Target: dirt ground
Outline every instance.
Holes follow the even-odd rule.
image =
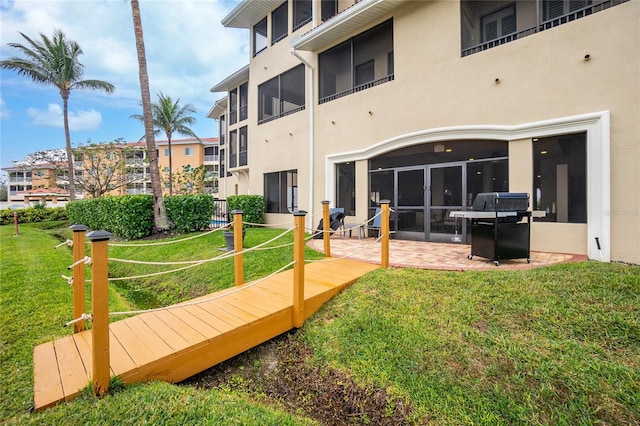
[[[180,384],[204,389],[227,388],[247,392],[258,400],[284,409],[295,414],[302,414],[314,419],[323,425],[367,424],[378,425],[401,425],[410,424],[409,417],[412,410],[405,402],[388,394],[385,389],[368,389],[357,384],[346,374],[337,370],[312,366],[309,361],[313,351],[298,342],[295,336],[296,331],[291,331],[186,380]]]

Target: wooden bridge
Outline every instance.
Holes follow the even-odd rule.
[[[235,235],[234,240],[235,252],[234,263],[235,287],[162,309],[148,311],[120,321],[109,323],[108,302],[108,232],[96,231],[88,235],[92,242],[92,330],[84,330],[85,275],[84,264],[85,254],[84,233],[88,227],[74,224],[73,256],[74,316],[74,334],[34,347],[34,407],[36,411],[76,397],[92,381],[94,393],[101,395],[108,390],[110,376],[120,376],[126,384],[154,380],[178,382],[258,345],[295,327],[299,327],[326,302],[367,272],[377,269],[377,265],[342,259],[330,259],[328,202],[323,202],[324,244],[325,261],[304,264],[304,211],[294,212],[294,228],[293,269],[272,275],[264,279],[244,284],[242,248],[242,211],[234,212]],[[383,216],[381,231],[381,267],[388,267],[389,252],[388,201],[381,201]]]
[[[109,324],[110,375],[119,376],[127,383],[155,380],[178,382],[228,359],[283,333],[294,327],[293,304],[293,270],[287,270],[255,284],[250,283],[176,305],[164,310],[148,312]],[[93,352],[91,330],[86,330],[57,340],[36,346],[34,350],[34,406],[37,411],[62,401],[74,399],[92,378]],[[361,276],[380,266],[342,259],[307,264],[304,269],[304,318],[308,318],[326,302]]]

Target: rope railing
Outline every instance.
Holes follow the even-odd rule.
[[[90,314],[84,313],[79,317],[77,318],[67,322],[62,326],[67,327],[73,325],[82,321],[92,321],[94,317]]]
[[[210,302],[241,291],[254,286],[266,280],[292,266],[295,262],[293,261],[264,277],[240,287],[236,287],[224,293],[213,296],[209,298],[196,300],[195,301],[179,303],[179,304],[156,308],[152,308],[144,310],[110,312],[109,316],[136,315],[151,312],[156,312],[178,308],[182,308]]]
[[[159,262],[132,260],[128,259],[110,258],[107,260],[115,262],[136,264],[153,265],[163,266],[166,265],[197,265],[225,259],[244,254],[257,250],[274,241],[282,237],[295,228],[294,226],[289,229],[284,231],[280,234],[254,247],[244,249],[240,252],[230,252],[211,258],[203,259],[199,260],[185,261]]]
[[[85,257],[75,262],[66,269],[71,270],[76,266],[82,263],[90,265],[92,261],[91,257],[87,256],[85,256]]]
[[[65,246],[73,247],[73,241],[69,239],[67,239],[67,240],[55,246],[54,249],[57,249],[61,247],[67,245]]]
[[[197,235],[175,240],[150,243],[114,243],[108,245],[111,247],[145,247],[154,246],[167,245],[179,243],[202,237],[228,228],[232,224],[227,224],[220,227]]]

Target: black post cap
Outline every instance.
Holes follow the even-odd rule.
[[[106,241],[110,239],[112,235],[110,232],[102,230],[96,230],[98,231],[93,231],[86,235],[91,241],[91,242],[95,242]]]

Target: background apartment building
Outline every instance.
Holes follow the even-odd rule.
[[[68,174],[66,170],[66,155],[63,150],[52,150],[51,157],[60,161],[37,162],[33,160],[19,161],[12,167],[4,168],[8,176],[8,202],[15,205],[47,202],[51,204],[68,200]],[[203,138],[199,140],[192,138],[172,141],[172,168],[175,179],[186,169],[193,169],[202,166],[204,170],[204,193],[217,196],[219,171],[218,138]],[[109,195],[142,194],[152,194],[151,182],[146,143],[142,142],[112,145],[104,154],[106,163],[122,156],[118,172],[124,176],[116,181],[122,184],[106,193]],[[74,168],[77,182],[91,181],[99,169],[91,164],[90,147],[75,149]],[[169,154],[168,141],[156,141],[159,166],[165,195],[169,193],[168,175],[169,167]],[[92,197],[81,185],[76,187],[76,194],[78,198]],[[184,192],[178,189],[176,193]]]
[[[243,0],[222,22],[224,26],[247,29],[251,44],[249,64],[213,87],[212,91],[226,93],[207,114],[220,122],[221,194],[252,193],[266,196],[267,221],[283,223],[284,215],[297,208],[308,211],[308,226],[313,228],[320,216],[321,200],[329,200],[332,206],[344,208],[349,222],[362,222],[373,214],[381,199],[389,199],[394,212],[391,224],[397,238],[448,242],[456,231],[467,237],[466,223],[449,220],[448,211],[469,209],[478,192],[503,191],[530,193],[530,208],[547,211],[547,217],[533,220],[531,248],[535,250],[587,254],[590,258],[640,263],[640,167],[640,64],[640,2],[615,0],[427,1],[381,0],[269,0],[257,1]]]

